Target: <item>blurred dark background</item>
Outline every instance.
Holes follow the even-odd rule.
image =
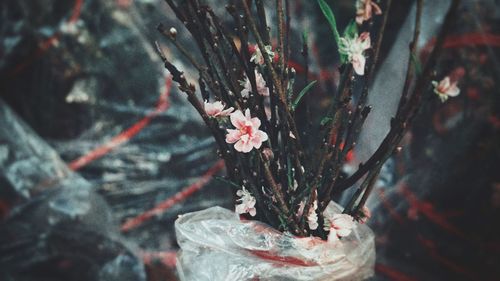
[[[216,157],[215,144],[199,117],[170,79],[153,47],[157,40],[169,57],[183,68],[189,80],[196,81],[197,74],[172,46],[155,30],[159,22],[178,29],[178,40],[190,50],[197,52],[186,30],[162,0],[5,0],[0,2],[0,241],[0,280],[175,280],[175,238],[173,223],[178,215],[216,205],[232,208],[234,190],[223,182],[209,179],[213,175],[224,175],[223,167]],[[401,144],[403,152],[387,161],[368,206],[374,214],[368,223],[376,233],[377,251],[376,280],[500,280],[500,168],[499,161],[500,2],[491,0],[464,0],[457,23],[447,41],[435,76],[441,78],[452,73],[460,73],[460,95],[442,104],[434,95],[429,99]],[[383,47],[381,64],[369,98],[375,108],[366,123],[363,141],[344,170],[348,174],[374,150],[387,130],[401,86],[411,33],[414,1],[394,1]],[[299,77],[304,74],[301,35],[305,30],[309,35],[309,71],[321,84],[312,95],[318,108],[324,108],[338,80],[338,59],[330,31],[314,1],[290,1],[292,20],[292,58]],[[418,56],[424,60],[446,11],[449,1],[426,1]],[[353,0],[330,1],[342,30],[355,14]],[[225,15],[221,1],[209,1],[218,15]],[[299,89],[305,81],[297,79]],[[222,16],[230,26],[230,17]]]

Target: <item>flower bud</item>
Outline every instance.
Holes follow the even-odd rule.
[[[171,27],[169,31],[169,35],[174,39],[176,38],[177,34],[177,30],[173,27]]]
[[[269,148],[265,148],[263,151],[263,154],[265,158],[265,160],[270,161],[272,161],[274,157],[273,151]]]

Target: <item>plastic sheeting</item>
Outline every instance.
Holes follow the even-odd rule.
[[[216,162],[215,145],[199,118],[175,87],[168,91],[165,74],[151,44],[155,39],[164,44],[154,27],[160,22],[178,28],[178,41],[189,48],[193,47],[187,32],[161,0],[72,0],[46,0],[36,4],[30,0],[7,0],[1,2],[0,67],[2,97],[34,131],[2,106],[0,125],[0,214],[12,213],[0,226],[9,236],[2,235],[0,257],[1,280],[112,280],[113,276],[143,278],[144,268],[136,256],[171,257],[177,248],[173,226],[176,215],[218,205],[232,208],[231,188],[212,183],[165,211],[154,208],[193,184]],[[376,235],[377,259],[375,280],[485,280],[498,274],[498,205],[497,149],[498,113],[498,29],[499,9],[493,0],[465,1],[460,19],[437,73],[440,77],[458,66],[466,67],[466,75],[460,83],[461,95],[443,104],[429,97],[430,104],[402,143],[404,150],[386,165],[369,204],[373,214],[370,224]],[[412,18],[407,1],[393,1],[394,8],[391,14],[384,50],[389,50],[395,38],[394,55],[382,56],[378,80],[371,95],[374,107],[367,125],[367,142],[356,147],[371,149],[377,146],[390,117],[388,98],[398,87],[398,74],[403,73]],[[304,28],[309,34],[311,79],[319,79],[327,93],[311,92],[310,97],[317,101],[330,94],[337,73],[330,31],[314,1],[290,1],[294,17],[291,26],[300,35]],[[432,38],[447,1],[434,4],[426,0],[425,17],[421,38]],[[352,1],[333,1],[340,25],[344,25],[354,14]],[[118,226],[130,218],[140,218],[145,211],[149,217],[120,236]],[[165,44],[162,49],[188,74],[197,72],[184,65],[180,55]],[[117,137],[119,141],[113,148],[79,166],[72,161],[109,147]],[[157,267],[154,280],[172,280],[176,278]],[[291,50],[298,55],[301,44],[296,34]],[[359,162],[367,158],[364,152],[359,151],[353,155]],[[224,5],[217,5],[216,13],[223,14]],[[73,174],[63,162],[79,172]],[[164,262],[162,258],[154,258],[152,262]],[[95,250],[97,245],[103,245],[103,251]],[[82,254],[73,260],[75,251]],[[297,66],[298,78],[302,74]]]
[[[8,216],[0,225],[0,280],[54,280],[54,278],[63,278],[67,280],[132,281],[145,280],[144,264],[135,254],[133,249],[119,235],[118,228],[108,205],[88,182],[68,169],[57,153],[42,140],[0,100],[0,148],[2,155],[0,162],[0,180],[3,186],[2,197],[6,196],[6,190],[12,191],[11,200],[17,203],[10,211]]]
[[[243,281],[250,280],[275,281],[280,280],[297,281],[316,280],[320,281],[349,280],[363,280],[373,275],[375,256],[374,234],[366,225],[357,224],[351,234],[334,243],[330,243],[317,238],[294,238],[293,236],[281,233],[266,225],[256,221],[241,221],[236,213],[219,207],[213,207],[205,210],[181,215],[175,222],[177,239],[181,249],[178,255],[177,270],[182,281],[205,281],[212,280],[229,281],[236,280]],[[339,206],[331,203],[325,211],[325,217],[331,217],[340,211]]]
[[[40,5],[25,1],[5,1],[1,3],[0,53],[5,50],[0,60],[1,81],[2,98],[7,104],[0,102],[0,215],[3,219],[0,238],[0,280],[145,280],[147,271],[152,276],[161,276],[159,280],[175,280],[172,270],[166,267],[161,257],[177,249],[172,225],[178,214],[217,204],[227,206],[231,199],[222,195],[230,193],[227,187],[210,185],[205,182],[197,185],[208,190],[208,194],[196,194],[193,188],[182,204],[173,204],[169,210],[157,212],[126,231],[120,228],[120,224],[137,217],[198,181],[198,177],[217,162],[214,144],[198,115],[170,81],[150,43],[161,38],[154,27],[161,21],[172,24],[177,21],[163,17],[169,12],[161,1],[121,1],[81,0],[67,1],[49,0]],[[17,117],[9,107],[13,107],[22,118]],[[188,41],[179,34],[179,40]],[[215,172],[222,170],[220,164]],[[160,9],[153,9],[157,3]]]
[[[64,162],[60,159],[59,154],[48,145],[38,136],[0,99],[0,178],[11,186],[16,195],[26,200],[31,198],[35,194],[45,189],[59,185],[63,185],[78,187],[90,187],[89,183],[77,174],[71,172]]]

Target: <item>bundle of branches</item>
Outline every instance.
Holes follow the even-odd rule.
[[[327,114],[317,125],[320,135],[310,137],[311,128],[298,128],[298,123],[309,116],[296,113],[301,101],[313,85],[314,81],[301,90],[294,87],[295,72],[289,65],[290,51],[289,30],[291,20],[288,1],[276,0],[275,7],[277,16],[274,41],[263,0],[248,0],[230,1],[225,8],[234,21],[235,28],[230,30],[210,7],[197,0],[165,0],[191,34],[204,60],[197,61],[192,51],[185,48],[176,40],[177,30],[159,24],[158,30],[174,44],[199,72],[198,87],[188,82],[184,74],[168,60],[157,44],[158,50],[168,70],[211,131],[219,147],[218,154],[225,161],[228,176],[223,179],[238,188],[236,211],[248,217],[262,221],[282,231],[286,231],[298,236],[315,236],[326,239],[332,231],[332,221],[325,220],[323,212],[332,199],[332,193],[343,191],[354,186],[358,187],[342,214],[352,220],[362,220],[366,213],[363,207],[384,162],[394,153],[401,149],[398,145],[408,124],[412,121],[426,93],[431,93],[433,70],[442,47],[443,41],[456,13],[459,1],[453,0],[433,50],[422,68],[415,57],[423,0],[417,0],[415,31],[410,49],[407,74],[396,115],[391,119],[391,128],[377,150],[350,176],[342,177],[341,169],[346,160],[346,156],[354,147],[365,120],[371,109],[367,102],[370,84],[373,79],[392,0],[380,4],[367,0],[358,0],[356,4],[357,15],[342,35],[338,32],[333,11],[323,0],[318,0],[318,4],[329,23],[343,64],[340,68],[341,78],[336,92],[331,95],[332,102]],[[435,85],[434,91],[442,96],[448,94],[449,85]],[[301,52],[307,58],[307,43]],[[318,140],[304,142],[305,138]],[[355,78],[364,75],[364,80]],[[197,87],[202,97],[197,96]]]

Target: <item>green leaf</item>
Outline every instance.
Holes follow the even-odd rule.
[[[333,12],[328,4],[323,0],[317,0],[319,5],[331,28],[333,32],[334,38],[337,44],[337,47],[340,43],[340,36],[337,27],[336,21]]]
[[[346,27],[343,34],[343,37],[354,38],[358,36],[358,30],[357,23],[353,20],[351,20],[351,21]]]
[[[303,43],[307,43],[308,41],[308,33],[305,29],[302,34],[302,37]]]
[[[224,183],[226,183],[237,188],[241,188],[241,186],[240,186],[234,182],[219,176],[214,176],[213,178],[216,180],[220,181]]]
[[[292,108],[292,110],[295,110],[297,107],[300,101],[305,94],[308,93],[308,92],[317,81],[315,80],[311,82],[305,87],[304,87],[297,97],[293,103]]]
[[[358,37],[358,28],[357,23],[353,20],[351,20],[349,24],[346,27],[343,34],[343,38],[345,38],[348,40],[352,40],[357,37]],[[344,64],[348,63],[348,55],[344,53],[340,52],[341,46],[339,46],[340,60],[342,64]]]
[[[341,64],[345,64],[349,62],[348,57],[346,54],[340,53],[340,58]]]
[[[332,120],[333,122],[333,118],[331,117],[325,117],[321,120],[320,125],[323,126],[331,122]]]
[[[412,62],[415,68],[416,74],[419,75],[422,73],[422,69],[421,64],[419,60],[415,54],[416,53],[410,53],[411,59]]]

